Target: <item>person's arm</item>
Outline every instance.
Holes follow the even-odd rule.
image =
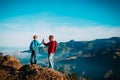
[[[38,44],[39,47],[42,47],[43,45],[42,41],[41,43]]]
[[[40,44],[37,40],[37,45],[40,47],[43,45],[41,41]]]
[[[44,42],[44,38],[42,41],[42,43],[46,46],[50,45],[49,44],[49,42],[47,43]]]
[[[49,44],[49,42],[47,43],[44,42],[43,44],[46,46],[50,45]]]

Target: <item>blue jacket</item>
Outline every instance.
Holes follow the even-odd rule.
[[[30,50],[34,50],[38,53],[39,52],[39,48],[42,44],[43,43],[39,43],[37,40],[33,40],[30,44],[30,48],[29,46]]]

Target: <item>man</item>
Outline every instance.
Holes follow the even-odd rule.
[[[37,40],[37,35],[34,35],[33,38],[34,40],[31,42],[30,47],[31,52],[32,50],[30,61],[31,64],[37,64],[36,55],[38,52],[39,54],[39,48],[42,44],[43,43],[40,44]],[[34,58],[34,59],[33,60],[33,58]]]
[[[54,41],[54,37],[55,36],[51,35],[49,37],[49,42],[47,43],[44,42],[44,39],[43,40],[43,41],[42,41],[45,46],[48,46],[48,55],[49,67],[50,68],[54,69],[54,64],[53,59],[54,53],[56,49],[57,43],[58,42]]]

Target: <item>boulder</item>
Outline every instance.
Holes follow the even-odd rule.
[[[19,70],[22,66],[22,65],[19,60],[12,56],[8,55],[6,55],[5,57],[4,55],[2,62],[1,61],[1,66],[2,66],[16,70]]]
[[[61,73],[50,68],[41,67],[36,64],[31,64],[33,65],[24,65],[20,70],[20,74],[18,75],[22,75],[18,77],[21,77],[18,79],[22,78],[21,79],[31,80],[29,79],[36,80],[66,80],[65,75],[64,75]]]

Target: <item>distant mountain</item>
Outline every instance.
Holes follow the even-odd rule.
[[[118,37],[111,37],[113,38],[105,39],[98,39],[91,41],[76,41],[72,40],[68,42],[60,42],[58,45],[57,49],[57,53],[72,53],[72,54],[81,52],[82,50],[83,53],[87,53],[92,50],[95,49],[108,48],[112,48],[117,49],[115,48],[120,48],[120,38]]]
[[[70,72],[76,72],[80,77],[83,71],[84,73],[85,71],[85,75],[83,76],[91,76],[92,78],[92,80],[120,80],[120,68],[119,70],[120,64],[120,37],[111,37],[113,38],[105,39],[98,39],[90,41],[76,41],[72,40],[68,42],[62,42],[58,44],[57,50],[55,55],[58,57],[60,57],[55,60],[59,59],[57,63],[61,63],[58,65],[63,64],[60,66],[66,67],[64,66],[69,66],[70,70]],[[107,74],[107,78],[106,76]]]

